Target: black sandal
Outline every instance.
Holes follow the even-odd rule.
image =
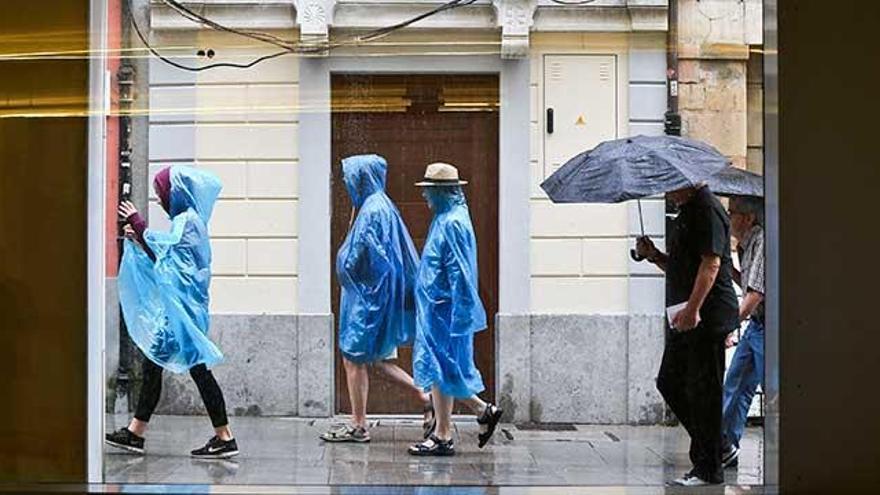
[[[443,441],[432,434],[426,441],[409,446],[408,452],[410,455],[417,456],[451,456],[455,455],[454,444],[453,440]],[[430,441],[432,445],[428,445]]]
[[[494,433],[503,413],[502,409],[499,408],[493,404],[488,404],[482,415],[477,418],[477,423],[486,427],[486,431],[478,433],[478,444],[479,448],[483,448],[490,440]]]
[[[434,432],[436,428],[436,416],[433,405],[433,401],[431,397],[429,404],[425,405],[423,409],[423,413],[431,412],[431,417],[429,420],[423,421],[422,428],[423,426],[423,438],[428,439]]]

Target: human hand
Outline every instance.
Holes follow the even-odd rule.
[[[727,336],[725,340],[725,348],[730,348],[736,346],[738,342],[737,343],[736,333],[734,332],[730,332]]]
[[[123,226],[123,234],[125,238],[135,240],[136,238],[136,233],[134,229],[128,224],[127,224]]]
[[[126,220],[138,211],[132,202],[128,201],[124,201],[119,204],[118,209],[118,213],[120,217]]]
[[[680,311],[673,317],[672,326],[675,329],[680,332],[690,331],[698,325],[700,321],[700,317],[698,311],[691,310],[687,307],[686,307]]]
[[[653,258],[657,254],[657,249],[653,242],[649,237],[645,236],[641,236],[637,238],[636,245],[636,253],[639,257],[649,259]]]

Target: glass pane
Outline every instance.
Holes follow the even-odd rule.
[[[695,441],[709,452],[697,471],[708,482],[763,484],[763,386],[763,254],[764,56],[761,1],[598,2],[497,0],[436,2],[108,0],[106,51],[111,105],[106,124],[106,340],[105,391],[103,479],[115,483],[406,485],[661,485],[691,469],[688,434],[675,412],[710,432]],[[721,268],[701,293],[696,281],[716,260]],[[749,387],[723,389],[720,368]],[[736,470],[721,469],[722,453],[739,459]],[[451,463],[412,454],[454,454]],[[703,403],[687,404],[696,389]],[[724,347],[729,334],[740,344]]]

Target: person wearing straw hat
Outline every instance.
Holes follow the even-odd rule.
[[[415,281],[416,333],[413,352],[413,368],[416,385],[433,396],[436,421],[436,428],[427,434],[425,441],[410,446],[409,453],[416,456],[450,456],[455,454],[451,428],[451,416],[455,400],[463,401],[475,414],[480,428],[478,444],[481,449],[491,439],[503,412],[494,404],[484,402],[477,395],[485,389],[481,375],[474,362],[473,334],[487,328],[486,313],[479,296],[476,238],[462,187],[468,183],[460,179],[457,168],[447,163],[434,163],[427,166],[423,181],[416,183],[434,214],[422,254]]]

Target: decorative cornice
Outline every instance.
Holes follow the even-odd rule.
[[[320,44],[329,42],[329,28],[333,23],[337,0],[294,0],[296,11],[296,21],[300,29],[300,38],[302,42]],[[327,50],[314,54],[314,56],[327,56]]]
[[[213,0],[189,1],[183,0],[181,2],[200,14],[226,26],[238,29],[251,29],[274,30],[295,29],[297,25],[295,18],[294,0],[249,0]],[[151,30],[192,30],[205,28],[183,17],[159,0],[151,0],[150,17]]]
[[[527,57],[531,32],[620,32],[667,31],[668,0],[600,0],[586,5],[564,6],[542,0],[479,0],[474,4],[422,20],[409,27],[408,31],[442,30],[501,31],[501,55],[505,58]],[[335,31],[371,29],[392,25],[413,17],[441,4],[443,0],[215,0],[183,1],[201,14],[232,28],[263,30],[299,30],[301,40],[305,42],[327,42],[331,28]],[[155,31],[205,29],[182,17],[158,0],[151,0],[151,28]]]
[[[524,58],[528,56],[529,50],[529,40],[530,32],[534,24],[534,17],[537,7],[537,0],[493,0],[493,5],[495,9],[497,26],[502,28],[501,58],[510,59]]]
[[[631,24],[631,30],[635,32],[654,31],[668,31],[668,10],[666,6],[650,6],[635,4],[631,3],[628,8]]]

